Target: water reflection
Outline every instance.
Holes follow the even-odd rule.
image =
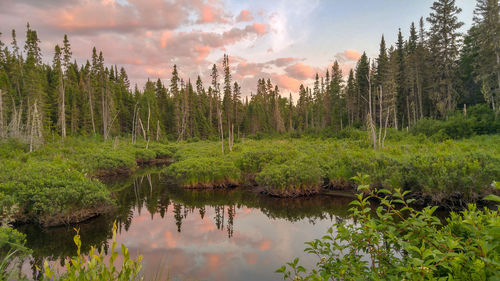
[[[243,188],[231,190],[185,190],[172,184],[159,173],[147,169],[134,177],[109,183],[118,206],[114,212],[87,222],[79,224],[84,250],[88,251],[91,245],[108,250],[112,224],[116,219],[118,227],[117,241],[126,245],[132,254],[143,254],[144,268],[146,276],[152,276],[161,271],[176,280],[278,280],[282,277],[273,272],[276,268],[296,256],[303,256],[304,242],[321,237],[333,222],[346,217],[350,198],[322,196],[292,199],[269,198]],[[33,249],[33,257],[25,267],[25,272],[34,271],[35,265],[41,266],[44,259],[50,261],[54,265],[62,265],[65,258],[74,254],[75,248],[73,241],[74,230],[70,227],[55,228],[43,230],[31,225],[20,227],[21,231],[27,234],[28,246]],[[306,264],[313,261],[305,260]]]

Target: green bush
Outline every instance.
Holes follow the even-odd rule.
[[[352,220],[343,220],[331,227],[323,238],[308,242],[305,251],[320,259],[310,271],[300,265],[298,258],[276,270],[289,280],[472,280],[498,280],[500,276],[500,212],[488,209],[478,210],[475,205],[469,205],[467,209],[459,213],[452,213],[444,225],[434,213],[437,207],[427,207],[420,211],[410,207],[411,199],[406,199],[407,192],[401,193],[399,189],[392,193],[385,189],[377,190],[370,190],[365,176],[358,176],[361,183],[357,200],[352,202],[351,214]],[[372,209],[370,201],[372,198],[381,201],[376,209]]]
[[[468,138],[474,135],[491,134],[500,133],[500,119],[495,117],[493,110],[487,105],[481,104],[469,108],[465,117],[462,112],[458,112],[450,116],[445,120],[438,120],[425,118],[418,121],[416,125],[411,130],[412,133],[416,135],[421,134],[431,137],[435,140],[440,141],[451,138],[454,139]]]
[[[148,161],[152,160],[156,158],[156,152],[152,150],[143,148],[141,149],[136,149],[135,154],[135,159],[137,160]]]
[[[275,147],[267,148],[260,148],[244,151],[236,160],[236,165],[242,172],[249,173],[256,173],[262,170],[264,166],[270,163],[279,164],[283,163],[288,160],[293,159],[297,157],[298,153],[295,149],[287,147],[283,149]]]
[[[86,211],[99,213],[99,209],[111,205],[109,193],[103,184],[96,180],[86,177],[80,172],[63,163],[42,161],[28,161],[24,163],[16,161],[7,160],[0,163],[0,192],[14,199],[19,210],[16,215],[16,220],[27,221],[34,221],[46,225],[60,224],[72,222]]]
[[[299,159],[294,160],[281,164],[273,164],[265,166],[262,171],[257,174],[256,181],[259,185],[265,188],[265,192],[272,195],[290,197],[313,194],[319,192],[322,182],[322,172],[316,160],[307,156]]]
[[[474,132],[478,135],[487,134],[491,134],[500,133],[500,118],[495,118],[495,114],[493,110],[486,104],[479,104],[468,109],[467,114],[473,121],[473,128]]]
[[[194,188],[213,187],[230,186],[239,183],[240,179],[240,171],[231,160],[225,158],[207,157],[201,157],[199,158],[190,158],[176,162],[166,168],[167,174],[175,178],[179,183],[185,187]]]

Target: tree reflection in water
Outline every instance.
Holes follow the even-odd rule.
[[[34,250],[28,270],[34,272],[37,265],[40,269],[45,259],[56,265],[63,265],[65,258],[75,253],[75,247],[73,243],[74,227],[80,227],[82,236],[82,251],[88,251],[91,245],[108,250],[113,221],[117,221],[118,233],[126,236],[134,223],[139,223],[138,219],[142,219],[146,215],[151,221],[150,228],[165,218],[171,218],[175,221],[176,231],[188,239],[190,233],[183,234],[183,225],[188,219],[191,224],[195,220],[207,224],[211,224],[229,239],[233,239],[236,232],[235,222],[243,220],[246,214],[241,212],[258,212],[260,220],[265,219],[258,224],[274,227],[274,221],[284,221],[289,229],[294,229],[294,223],[304,222],[313,227],[318,221],[346,219],[348,204],[352,199],[342,197],[320,196],[290,199],[271,198],[256,193],[244,188],[238,188],[230,190],[186,190],[171,184],[156,171],[150,169],[140,171],[133,177],[125,179],[116,179],[108,183],[116,202],[116,207],[113,212],[74,226],[43,229],[33,225],[20,226],[19,230],[27,234],[27,246]],[[254,264],[257,255],[253,253],[247,253],[249,264]],[[240,237],[234,243],[250,243]],[[173,215],[168,215],[169,207]],[[241,223],[238,227],[247,227]],[[126,238],[123,243],[129,243]],[[269,248],[268,242],[264,248]],[[256,233],[261,230],[253,229]],[[303,247],[296,250],[301,252]],[[147,233],[143,228],[142,232]]]

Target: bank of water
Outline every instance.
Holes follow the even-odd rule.
[[[88,251],[91,245],[107,250],[110,246],[112,224],[115,220],[118,226],[117,243],[126,245],[134,256],[143,255],[144,273],[148,279],[160,274],[173,280],[280,280],[282,276],[273,272],[280,266],[296,257],[301,258],[306,266],[315,262],[303,252],[305,242],[321,237],[334,222],[346,219],[351,198],[339,196],[318,196],[290,199],[270,198],[244,188],[228,190],[185,190],[170,182],[168,178],[155,170],[144,170],[126,179],[114,179],[108,183],[116,199],[117,207],[113,212],[74,226],[43,229],[33,225],[20,226],[19,230],[27,235],[27,246],[33,250],[32,258],[23,264],[23,271],[31,277],[35,274],[37,265],[41,269],[44,260],[48,260],[52,267],[61,269],[66,257],[74,255],[76,248],[73,241],[74,227],[79,228],[83,245],[83,251]]]

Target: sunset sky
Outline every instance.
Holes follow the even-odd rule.
[[[16,28],[19,43],[23,45],[26,21],[38,32],[45,61],[49,63],[52,59],[55,44],[61,44],[64,34],[68,35],[75,59],[80,63],[90,58],[92,47],[102,50],[106,63],[125,67],[132,82],[142,86],[148,77],[155,80],[159,77],[168,85],[173,64],[177,64],[183,78],[195,80],[199,74],[208,87],[210,66],[214,63],[220,64],[224,53],[229,54],[233,78],[243,85],[243,97],[256,89],[256,80],[261,77],[269,78],[280,86],[282,95],[297,91],[301,83],[309,83],[316,72],[322,73],[336,58],[341,64],[345,75],[364,50],[371,58],[377,55],[380,36],[384,33],[388,45],[394,44],[400,26],[406,39],[411,21],[428,16],[433,0],[353,0],[349,1],[291,0],[272,1],[268,0],[238,1],[202,0],[0,0],[0,24],[1,40],[7,43],[11,41],[10,30]],[[464,31],[471,25],[475,0],[457,0],[457,5],[463,9],[460,19],[465,22]]]

